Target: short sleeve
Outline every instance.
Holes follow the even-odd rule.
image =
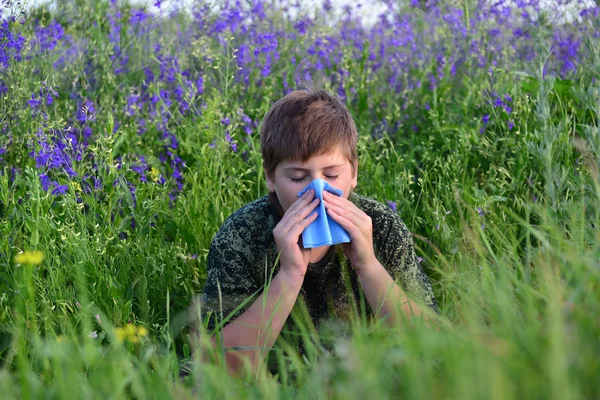
[[[201,316],[209,331],[213,331],[221,319],[221,315],[225,319],[239,306],[245,303],[224,325],[236,318],[252,305],[261,288],[258,284],[253,273],[252,241],[243,225],[236,224],[234,220],[227,220],[211,242],[207,262],[207,278],[201,298]]]
[[[403,222],[397,214],[390,212],[386,217],[388,227],[387,234],[383,240],[380,253],[386,268],[394,280],[399,283],[408,296],[431,307],[434,311],[439,312],[437,304],[428,278],[421,268],[417,260],[413,244],[412,236]]]

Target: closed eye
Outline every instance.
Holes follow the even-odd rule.
[[[301,183],[303,181],[308,177],[306,175],[305,177],[297,178],[290,178],[293,182],[297,183]],[[338,175],[331,176],[325,175],[326,178],[330,180],[334,180],[338,178],[339,177],[339,173]]]

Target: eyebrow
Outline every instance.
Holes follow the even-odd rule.
[[[287,167],[283,169],[287,171],[296,171],[307,172],[311,170],[299,167]],[[335,165],[331,165],[324,168],[322,169],[327,169],[344,166],[344,164],[337,164]]]

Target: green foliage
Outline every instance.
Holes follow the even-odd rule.
[[[359,192],[382,202],[392,201],[411,232],[424,269],[431,278],[442,312],[437,330],[418,323],[393,330],[377,325],[353,330],[349,336],[316,337],[306,330],[309,356],[302,358],[290,351],[279,355],[285,367],[279,377],[261,376],[246,381],[228,377],[221,360],[203,363],[191,356],[189,322],[195,311],[190,306],[206,280],[206,258],[211,239],[229,214],[266,192],[256,129],[250,136],[243,131],[241,111],[257,121],[293,81],[293,68],[287,61],[309,41],[283,43],[275,73],[261,78],[260,69],[253,70],[247,86],[233,82],[240,37],[225,37],[222,44],[210,36],[195,35],[186,53],[178,35],[191,23],[184,17],[144,36],[123,32],[120,45],[130,50],[129,73],[114,73],[114,49],[108,41],[107,2],[78,3],[82,17],[63,24],[67,32],[97,51],[84,53],[53,73],[54,56],[33,57],[9,69],[11,94],[0,99],[13,136],[0,168],[0,387],[4,398],[222,398],[332,397],[337,398],[594,398],[598,395],[600,370],[600,230],[599,168],[600,152],[600,83],[590,71],[600,71],[600,46],[590,42],[590,57],[573,77],[564,79],[514,66],[477,70],[455,80],[448,71],[435,86],[397,93],[387,88],[386,74],[371,74],[367,42],[360,57],[348,48],[339,63],[347,71],[347,103],[359,130]],[[130,92],[144,84],[143,62],[155,56],[146,46],[157,40],[187,68],[203,70],[205,92],[192,94],[191,106],[203,112],[184,114],[173,104],[160,108],[153,120],[147,109],[149,135],[138,135],[139,121],[123,110]],[[92,98],[97,109],[91,158],[72,164],[77,176],[57,175],[55,180],[69,188],[58,196],[41,188],[41,173],[29,152],[41,147],[37,133],[65,129],[67,115],[77,114],[77,104],[68,98],[74,91],[80,99]],[[160,162],[164,141],[157,131],[163,117],[178,140],[178,155],[184,162],[185,191],[173,201],[173,166]],[[46,119],[25,106],[33,93],[48,85],[58,92],[57,101],[45,108]],[[119,341],[115,329],[129,322],[150,332],[137,343]],[[40,265],[20,265],[13,260],[19,252],[36,249],[45,253]],[[131,167],[138,164],[142,154],[152,172],[144,183]],[[100,187],[89,193],[85,176],[94,168]],[[492,106],[497,96],[510,96],[511,111]],[[192,373],[185,380],[178,377],[184,358]],[[149,91],[160,96],[165,82],[151,82]],[[416,73],[424,80],[436,65],[425,65]],[[26,24],[14,29],[31,38],[33,28]],[[39,20],[50,21],[50,11],[37,10]],[[236,153],[225,138],[226,128],[237,145]],[[324,35],[329,27],[322,26],[307,35]],[[329,77],[341,66],[333,65],[323,71]],[[153,73],[159,74],[161,60],[154,58]],[[221,121],[226,116],[232,119],[227,129]],[[183,81],[183,74],[176,73],[173,81]],[[550,55],[539,52],[538,63]],[[324,351],[326,341],[335,351]]]

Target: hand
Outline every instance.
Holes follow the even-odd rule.
[[[318,217],[318,211],[308,216],[319,204],[319,198],[314,198],[314,190],[311,189],[306,192],[291,205],[273,231],[274,236],[278,252],[280,252],[280,271],[285,273],[291,279],[303,279],[306,273],[311,252],[311,249],[304,249],[300,244],[300,236],[304,229]]]
[[[372,231],[372,221],[369,216],[345,198],[334,195],[326,191],[323,191],[323,196],[325,207],[329,216],[343,228],[347,231],[351,239],[351,243],[343,243],[342,247],[347,258],[349,259],[357,273],[362,273],[374,266],[378,265],[373,246]]]

